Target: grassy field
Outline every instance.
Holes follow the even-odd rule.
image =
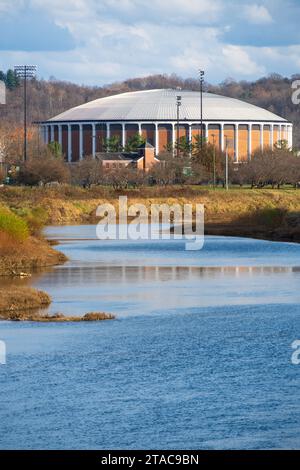
[[[273,221],[276,226],[284,220],[278,220],[279,215],[292,217],[294,226],[300,211],[300,190],[288,188],[279,190],[263,189],[234,188],[227,191],[221,188],[215,190],[203,188],[198,186],[149,187],[122,191],[123,195],[128,195],[128,204],[143,203],[149,208],[151,204],[167,203],[172,204],[201,203],[205,205],[205,216],[206,224],[217,224],[221,225],[241,221],[250,225],[262,222],[270,227]],[[33,210],[43,218],[43,223],[54,224],[65,224],[88,223],[96,221],[95,213],[97,205],[108,202],[118,208],[118,197],[121,193],[107,187],[97,187],[90,189],[68,186],[62,186],[57,188],[44,188],[8,187],[0,188],[0,205],[7,207],[15,214],[28,219],[38,219],[38,215],[34,215]]]
[[[114,206],[118,213],[118,196],[125,194],[128,198],[128,204],[142,203],[149,209],[152,204],[175,204],[200,203],[205,205],[205,225],[206,233],[213,234],[240,236],[250,236],[278,240],[300,241],[300,190],[288,188],[277,190],[267,189],[233,188],[227,191],[222,188],[212,189],[196,186],[148,187],[126,190],[121,193],[108,187],[95,187],[87,189],[67,185],[56,188],[0,187],[0,207],[7,209],[28,223],[32,234],[39,231],[44,224],[68,224],[91,223],[97,222],[96,209],[98,205],[108,202]]]
[[[150,187],[126,190],[121,193],[107,187],[97,187],[90,189],[68,186],[63,186],[56,188],[44,188],[8,187],[0,188],[0,204],[7,207],[14,213],[23,217],[29,217],[33,210],[38,211],[47,219],[47,223],[56,224],[83,223],[95,218],[95,210],[98,205],[105,202],[109,202],[117,208],[119,195],[127,195],[129,203],[143,202],[148,208],[151,203],[201,203],[205,204],[207,222],[214,221],[217,217],[220,221],[235,218],[243,214],[248,214],[266,209],[284,209],[290,212],[300,212],[300,191],[288,188],[279,190],[261,189],[233,188],[226,192],[222,187],[215,190],[194,186]]]

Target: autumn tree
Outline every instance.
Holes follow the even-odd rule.
[[[76,163],[71,166],[71,179],[72,183],[85,187],[90,187],[91,185],[95,185],[100,184],[104,182],[103,169],[102,162],[97,159],[95,159],[91,156],[86,157],[81,161]]]

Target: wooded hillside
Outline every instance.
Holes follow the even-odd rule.
[[[154,75],[142,78],[136,78],[100,87],[89,87],[61,81],[53,80],[46,81],[33,79],[28,85],[28,115],[29,121],[45,120],[70,108],[95,99],[119,93],[157,88],[173,88],[180,87],[184,89],[199,90],[199,82],[195,79],[184,79],[174,75]],[[205,84],[205,90],[226,96],[241,99],[269,110],[286,118],[294,123],[294,144],[300,147],[300,107],[292,103],[292,81],[300,79],[300,75],[286,78],[276,74],[266,77],[262,78],[254,82],[227,80],[218,85]],[[14,81],[11,71],[5,73],[0,71],[0,79],[5,81],[7,85],[7,106],[0,106],[0,124],[7,123],[18,124],[22,122],[23,89],[18,81]]]

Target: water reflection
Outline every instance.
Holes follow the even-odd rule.
[[[139,243],[128,241],[111,241],[103,242],[82,239],[92,235],[93,227],[88,226],[61,227],[58,231],[63,241],[58,247],[70,258],[65,265],[34,273],[31,278],[7,280],[2,279],[2,284],[29,285],[48,292],[53,300],[50,311],[73,315],[82,314],[91,311],[103,310],[115,313],[120,316],[147,314],[166,310],[197,308],[208,306],[219,306],[300,302],[299,284],[300,260],[300,245],[274,243],[255,240],[218,237],[207,237],[204,249],[199,252],[188,252],[184,250],[184,242],[168,241],[144,241]],[[72,242],[63,240],[77,234],[78,238]]]
[[[149,282],[180,281],[188,281],[206,278],[218,278],[224,276],[231,276],[238,277],[248,275],[288,274],[289,273],[300,272],[300,268],[286,267],[198,267],[192,266],[188,267],[178,266],[128,266],[90,266],[60,267],[53,272],[47,275],[47,281],[51,283],[51,277],[55,284],[73,285],[74,280],[84,283],[123,282]],[[41,274],[33,276],[33,280],[36,281],[41,278]]]
[[[186,281],[207,278],[219,278],[223,276],[234,276],[234,277],[258,275],[289,274],[300,272],[300,267],[288,267],[264,266],[266,267],[242,266],[236,267],[230,266],[226,267],[164,266],[129,266],[125,265],[117,266],[116,265],[110,266],[86,266],[63,266],[36,271],[31,277],[21,278],[2,277],[1,281],[1,285],[30,285],[43,280],[48,283],[61,284],[68,286],[73,285],[75,280],[83,283],[124,282],[141,282],[148,281],[152,282],[177,281]]]

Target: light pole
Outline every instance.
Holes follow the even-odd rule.
[[[200,142],[201,150],[203,147],[203,85],[205,72],[203,70],[199,70],[200,91],[200,132],[201,132],[200,135],[201,140]]]
[[[23,79],[24,91],[24,157],[23,157],[25,162],[27,159],[27,79],[36,77],[36,66],[24,65],[20,65],[22,66],[16,66],[14,67],[15,73],[18,78]]]
[[[177,96],[177,102],[176,100],[177,106],[177,157],[179,158],[180,153],[179,150],[179,141],[180,137],[179,124],[179,114],[181,103],[181,96]]]
[[[213,186],[214,190],[216,186],[216,156],[215,139],[215,134],[212,134],[213,140]]]

